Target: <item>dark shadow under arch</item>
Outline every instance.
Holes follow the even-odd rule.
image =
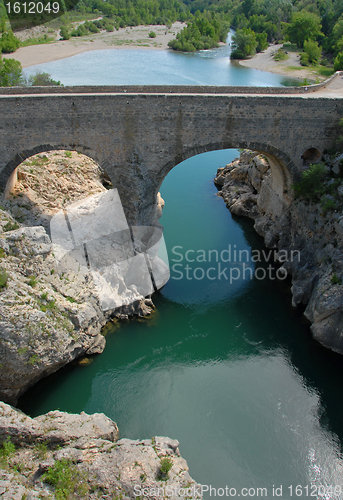
[[[317,148],[313,147],[310,147],[312,148],[308,148],[301,156],[302,161],[303,159],[303,166],[305,167],[310,165],[310,163],[316,163],[320,161],[321,157],[321,153]]]

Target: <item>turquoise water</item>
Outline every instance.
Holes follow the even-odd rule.
[[[215,249],[258,250],[265,248],[249,221],[233,218],[216,192],[212,179],[218,167],[226,164],[236,155],[237,151],[218,151],[193,157],[179,165],[166,177],[161,190],[166,203],[162,219],[171,267],[171,279],[161,291],[153,296],[156,310],[150,319],[122,323],[108,333],[106,350],[87,367],[71,366],[40,382],[21,399],[20,407],[33,416],[57,408],[71,412],[103,412],[117,422],[122,436],[136,438],[166,435],[179,440],[181,453],[188,461],[191,474],[197,481],[219,488],[228,485],[237,489],[265,487],[271,493],[274,485],[283,485],[286,499],[288,486],[331,484],[341,480],[340,438],[342,434],[342,403],[337,395],[342,394],[341,358],[323,349],[311,339],[308,325],[303,323],[300,312],[291,307],[289,290],[284,282],[254,279],[238,280],[232,284],[223,277],[219,280],[177,278],[187,264],[185,260],[173,271],[173,265],[189,250],[206,252]],[[194,262],[188,276],[192,278],[195,268],[207,269],[208,263]]]
[[[274,498],[273,488],[283,486],[282,498],[294,498],[296,485],[308,486],[313,498],[333,498],[328,487],[343,484],[341,446],[343,431],[341,357],[324,349],[312,339],[308,325],[304,321],[300,310],[292,308],[288,281],[249,279],[249,272],[243,277],[244,263],[261,277],[268,263],[251,263],[251,252],[264,250],[263,242],[253,229],[250,221],[233,217],[217,195],[213,180],[217,168],[226,164],[237,155],[237,151],[227,150],[207,153],[189,159],[173,169],[162,184],[161,192],[166,203],[161,221],[164,228],[171,269],[171,278],[165,287],[152,297],[157,308],[150,318],[117,324],[108,332],[106,349],[87,366],[72,365],[41,381],[22,398],[19,406],[28,414],[37,415],[56,408],[71,412],[103,412],[118,423],[121,435],[130,438],[144,438],[156,435],[166,435],[179,440],[181,453],[187,459],[192,477],[199,482],[217,488],[236,488],[238,495],[242,488],[267,488],[267,498]],[[107,51],[85,54],[39,67],[66,84],[100,83],[185,83],[281,85],[281,77],[230,65],[222,49],[201,54],[187,55],[156,51]],[[199,255],[205,256],[207,262],[190,260]],[[247,261],[237,258],[240,250]],[[226,261],[230,249],[232,262]]]
[[[225,46],[214,50],[197,53],[184,54],[169,50],[113,49],[92,51],[79,54],[72,57],[25,68],[24,73],[28,76],[39,71],[48,72],[54,79],[59,80],[65,85],[130,85],[147,84],[212,85],[278,86],[297,83],[282,76],[244,67],[229,60],[230,46]]]

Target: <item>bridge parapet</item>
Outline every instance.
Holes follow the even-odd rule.
[[[248,95],[252,94],[265,95],[285,95],[308,94],[324,89],[336,79],[342,77],[343,73],[339,71],[323,82],[316,84],[304,86],[268,87],[238,86],[224,86],[184,85],[119,85],[107,86],[103,85],[83,86],[72,86],[14,87],[0,87],[0,96],[13,95],[62,94],[101,94],[105,93],[112,94],[128,93],[143,94],[224,94],[241,94]]]

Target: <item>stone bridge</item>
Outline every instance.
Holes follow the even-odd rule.
[[[10,88],[0,90],[0,188],[4,190],[14,176],[17,166],[27,158],[37,153],[58,149],[75,150],[92,158],[106,171],[119,192],[129,222],[138,225],[148,225],[156,222],[156,195],[164,178],[174,166],[191,156],[207,151],[230,148],[249,148],[267,155],[272,167],[272,186],[274,195],[281,204],[288,204],[292,197],[292,183],[302,170],[306,159],[311,161],[319,159],[326,148],[331,148],[338,134],[338,122],[343,116],[343,74],[337,73],[329,80],[320,85],[287,88],[154,86]]]

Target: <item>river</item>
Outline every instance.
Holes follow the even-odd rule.
[[[41,381],[21,398],[19,407],[32,416],[57,408],[70,412],[103,412],[117,422],[122,436],[137,439],[165,435],[179,440],[181,454],[187,459],[191,476],[200,483],[217,488],[234,488],[240,494],[242,488],[252,488],[250,497],[260,497],[257,488],[266,488],[268,498],[276,498],[283,487],[281,498],[303,497],[322,498],[343,498],[331,494],[330,486],[343,485],[341,448],[343,433],[341,357],[324,349],[312,339],[309,328],[300,311],[291,307],[289,282],[266,279],[248,275],[230,281],[230,267],[241,273],[243,264],[237,256],[240,249],[252,268],[266,268],[266,263],[251,263],[251,253],[265,250],[260,237],[254,232],[251,221],[233,217],[217,195],[213,180],[217,168],[226,164],[239,154],[236,150],[222,150],[195,156],[178,165],[169,173],[162,186],[161,193],[166,203],[162,219],[171,268],[171,278],[165,287],[152,297],[157,308],[150,318],[125,322],[108,329],[106,350],[86,366],[72,365]],[[283,85],[283,77],[230,64],[227,55],[227,48],[196,54],[177,54],[169,51],[117,50],[90,52],[27,69],[26,74],[45,70],[65,84],[110,84],[175,83],[225,85]],[[190,262],[200,253],[206,262]]]

